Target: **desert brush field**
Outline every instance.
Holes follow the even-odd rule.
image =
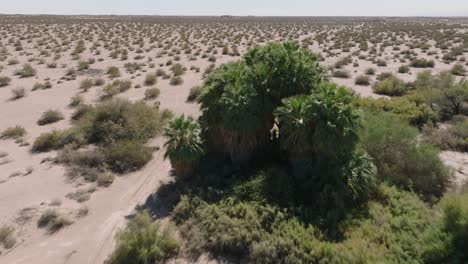
[[[468,67],[468,18],[266,17],[207,17],[0,15],[0,264],[187,263],[468,263],[468,83],[465,79]]]

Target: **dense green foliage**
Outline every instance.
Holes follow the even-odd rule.
[[[177,254],[179,247],[178,241],[173,238],[173,236],[168,229],[162,230],[158,223],[153,223],[151,218],[146,211],[137,215],[130,223],[127,229],[119,234],[117,237],[117,247],[116,249],[110,258],[109,263],[114,264],[146,264],[159,263]]]
[[[178,162],[188,163],[190,177],[178,178],[170,192],[182,195],[172,215],[187,243],[184,248],[195,257],[206,251],[219,255],[232,257],[236,263],[440,263],[463,260],[464,255],[460,253],[460,238],[449,231],[456,224],[450,223],[424,202],[430,202],[434,205],[447,188],[451,174],[438,157],[439,151],[431,145],[420,144],[417,139],[418,129],[437,120],[438,110],[415,93],[406,95],[407,84],[396,83],[405,87],[401,98],[380,100],[353,98],[347,90],[330,83],[324,69],[319,66],[314,55],[293,43],[271,44],[250,50],[241,61],[224,65],[208,76],[199,99],[202,111],[199,124],[182,116],[174,120],[166,131],[167,141],[166,157],[170,158],[175,171],[181,171]],[[395,89],[393,76],[388,76],[381,81],[390,84],[392,93]],[[407,89],[422,90],[418,86],[423,80],[419,79]],[[454,213],[451,217],[463,226],[463,218]]]
[[[372,158],[377,167],[379,178],[384,181],[388,181],[396,184],[408,190],[413,190],[423,195],[426,199],[437,198],[442,196],[448,186],[450,178],[450,171],[446,168],[438,157],[439,151],[431,145],[418,144],[417,139],[417,129],[387,113],[375,114],[377,113],[367,113],[365,116],[365,122],[360,133],[361,141],[361,145]]]

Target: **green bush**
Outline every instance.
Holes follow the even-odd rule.
[[[154,87],[155,88],[149,88],[145,90],[145,100],[150,100],[158,98],[158,97],[160,94],[160,90],[158,88]]]
[[[388,181],[398,185],[408,190],[413,190],[421,194],[428,200],[435,198],[440,198],[448,187],[451,174],[449,169],[445,167],[438,155],[439,151],[435,148],[429,145],[419,145],[417,142],[417,129],[411,127],[406,123],[387,113],[368,113],[364,115],[365,119],[363,127],[360,131],[361,145],[372,158],[377,168],[379,178],[383,181]]]
[[[157,76],[154,74],[147,74],[145,78],[144,83],[147,86],[151,86],[156,84],[157,80]]]
[[[405,93],[407,89],[405,83],[401,80],[396,77],[392,76],[378,83],[373,87],[373,91],[378,94],[393,96],[400,96],[404,94]]]
[[[54,110],[49,110],[45,112],[44,112],[40,118],[37,122],[38,125],[42,126],[53,123],[57,122],[64,119],[64,117],[62,113],[58,111]]]
[[[120,173],[126,173],[138,170],[147,164],[151,159],[153,150],[145,145],[138,141],[132,140],[123,140],[115,142],[108,147],[105,151],[105,159],[111,170]]]
[[[177,86],[183,84],[183,80],[182,77],[178,76],[173,76],[170,81],[170,84],[174,86]]]
[[[153,223],[151,218],[146,211],[137,215],[130,223],[126,230],[120,232],[117,236],[117,246],[110,258],[109,264],[126,264],[130,263],[137,264],[162,263],[166,260],[176,255],[179,249],[179,242],[173,238],[173,236],[169,230],[162,230],[158,223]]]
[[[33,68],[30,64],[24,64],[22,68],[15,71],[15,75],[19,75],[22,78],[26,78],[35,76],[37,74],[37,70]]]
[[[435,64],[433,60],[419,59],[415,59],[410,62],[410,66],[416,68],[432,68],[436,65]]]
[[[441,202],[444,213],[443,221],[445,230],[451,235],[451,238],[453,247],[453,251],[449,258],[447,263],[464,263],[468,262],[468,253],[466,250],[466,241],[468,241],[468,193],[465,193],[459,194],[448,194]]]
[[[355,82],[356,85],[366,86],[370,85],[370,78],[368,76],[364,75],[359,75],[361,76],[356,77]]]
[[[0,87],[3,87],[8,86],[11,81],[12,80],[8,77],[4,76],[0,76]]]
[[[18,139],[26,135],[26,131],[24,127],[20,126],[16,126],[14,127],[6,128],[6,129],[2,131],[0,135],[0,139]]]
[[[52,150],[56,150],[62,147],[63,147],[63,136],[62,132],[55,130],[53,131],[48,133],[44,133],[39,136],[34,142],[32,146],[32,151],[35,152],[46,152]]]
[[[404,74],[409,72],[410,70],[408,66],[406,65],[401,65],[398,69],[398,73]]]
[[[179,223],[182,235],[188,240],[188,249],[196,255],[208,250],[212,253],[237,257],[241,259],[247,258],[254,263],[373,263],[384,261],[388,263],[438,263],[450,255],[450,237],[443,232],[441,218],[415,195],[383,185],[378,190],[380,201],[370,201],[366,214],[361,217],[351,217],[341,225],[345,237],[337,241],[328,240],[319,228],[300,219],[308,213],[306,208],[288,210],[258,202],[238,201],[229,197],[219,202],[210,204],[193,197],[183,197],[172,213]]]
[[[202,87],[200,86],[195,86],[190,89],[189,94],[187,98],[187,102],[193,102],[198,99],[202,92]]]
[[[467,71],[463,65],[461,64],[455,64],[452,68],[450,72],[454,75],[463,76],[465,76]]]

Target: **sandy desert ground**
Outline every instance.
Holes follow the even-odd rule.
[[[0,88],[0,132],[9,127],[20,126],[26,130],[26,135],[17,140],[7,139],[0,140],[0,226],[14,226],[15,245],[8,248],[0,246],[0,263],[11,264],[68,264],[103,263],[112,251],[116,232],[123,227],[138,205],[142,205],[161,183],[171,181],[170,164],[163,156],[164,138],[158,137],[152,140],[151,145],[160,147],[150,162],[141,170],[124,175],[117,175],[113,184],[108,187],[98,187],[96,183],[69,179],[64,166],[53,162],[56,152],[31,153],[31,143],[44,132],[71,127],[70,121],[75,108],[70,106],[71,98],[79,94],[87,104],[100,103],[104,86],[94,86],[85,91],[80,87],[85,80],[100,78],[107,84],[115,80],[131,80],[131,88],[117,96],[134,101],[143,100],[149,104],[160,102],[160,109],[169,109],[175,114],[199,115],[198,104],[185,101],[192,87],[202,85],[205,73],[221,64],[236,60],[250,47],[273,41],[296,40],[322,57],[322,63],[335,71],[347,72],[348,78],[333,77],[333,81],[346,86],[363,96],[382,97],[372,91],[378,73],[391,72],[404,81],[412,81],[424,68],[410,68],[410,73],[398,73],[399,66],[408,64],[414,58],[433,60],[436,65],[430,70],[437,72],[449,70],[457,63],[464,65],[468,54],[462,50],[456,61],[448,57],[462,37],[468,33],[468,21],[460,19],[374,19],[240,18],[184,18],[120,17],[0,16],[0,76],[12,80]],[[51,208],[57,210],[71,221],[70,225],[52,235],[36,225],[42,213]],[[450,151],[441,153],[447,164],[456,170],[456,181],[459,186],[468,178],[468,154]],[[58,110],[65,118],[52,124],[37,125],[41,115],[48,110]],[[186,68],[181,84],[174,83],[171,68],[174,63]],[[92,188],[90,195],[82,202],[70,199],[70,193]],[[16,73],[25,65],[31,65],[35,72],[34,76],[22,77]],[[158,99],[145,99],[145,91],[153,87],[161,89]],[[157,84],[144,85],[147,74],[156,74],[159,69]],[[356,85],[355,78],[361,75],[369,76],[370,85]],[[110,66],[119,68],[121,76],[112,78],[107,72]],[[375,69],[375,75],[365,75],[368,68]]]

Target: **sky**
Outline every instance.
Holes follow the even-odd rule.
[[[106,14],[129,15],[245,15],[268,16],[468,16],[468,0],[232,0],[228,1],[222,0],[0,0],[0,14],[79,14],[102,15]]]

